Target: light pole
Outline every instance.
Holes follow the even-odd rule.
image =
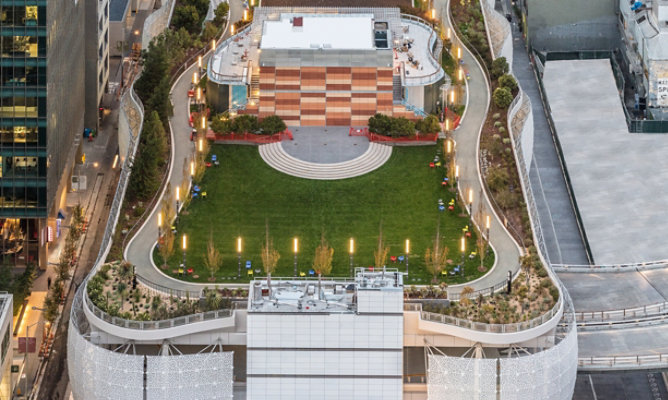
[[[293,240],[294,263],[294,277],[298,276],[297,275],[298,255],[298,238],[295,237]]]
[[[464,235],[461,239],[460,249],[461,251],[461,271],[463,277],[464,275],[464,259],[465,257],[466,243]]]
[[[204,139],[200,138],[198,140],[198,150],[200,153],[203,152],[203,140]]]
[[[201,70],[202,66],[202,56],[200,56],[202,55],[198,56],[197,62],[198,66],[198,69]]]
[[[486,218],[486,233],[487,239],[489,242],[490,238],[490,233],[491,219],[490,215],[487,215]]]
[[[354,247],[354,240],[355,239],[351,238],[349,240],[349,250],[350,268],[350,272],[351,278],[353,275],[353,257],[355,248]]]
[[[175,196],[176,202],[176,213],[177,217],[178,217],[180,201],[180,188],[178,185],[175,190],[176,190]]]
[[[158,214],[158,242],[160,242],[161,235],[162,219],[162,214],[160,211]]]
[[[194,160],[191,160],[190,165],[191,184],[191,187],[194,183],[195,168],[195,164]]]
[[[185,277],[186,263],[186,255],[187,243],[187,239],[186,234],[183,234],[182,239],[183,260],[183,269],[182,273]]]
[[[455,168],[455,186],[458,187],[459,171],[459,167],[456,163]]]
[[[469,188],[468,193],[468,211],[471,218],[472,218],[472,212],[473,194],[473,189],[471,188]]]
[[[406,274],[408,274],[408,268],[409,262],[408,264],[408,259],[410,252],[410,239],[406,239],[405,242],[405,260],[406,270]]]
[[[238,266],[238,278],[240,278],[241,274],[241,263],[242,243],[242,239],[243,238],[239,237],[237,239],[237,246]]]
[[[24,365],[24,373],[25,377],[24,384],[24,395],[27,399],[28,376],[28,352],[29,348],[28,339],[28,335],[29,329],[33,326],[38,325],[41,321],[42,316],[41,319],[34,323],[27,326],[25,334],[25,342]],[[47,310],[44,308],[40,308],[33,305],[32,310],[35,310],[44,312]]]

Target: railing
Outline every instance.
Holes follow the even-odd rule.
[[[212,55],[209,61],[207,68],[207,77],[215,82],[220,84],[231,81],[236,82],[240,81],[241,77],[236,75],[227,75],[214,71],[212,67],[213,61],[219,52],[223,52],[229,45],[232,40],[236,37],[245,33],[251,29],[252,23],[246,24],[246,26],[239,30],[237,34],[229,37],[223,41],[217,44],[217,49]],[[251,72],[249,69],[249,75]]]
[[[668,354],[662,354],[639,355],[623,356],[589,357],[582,357],[578,358],[578,368],[583,370],[592,369],[649,369],[657,367],[664,368],[668,367]]]
[[[430,63],[437,71],[425,76],[414,76],[406,75],[404,69],[402,74],[403,82],[408,86],[413,86],[424,85],[434,83],[441,79],[445,74],[439,62],[440,57],[440,53],[442,49],[442,44],[431,24],[419,17],[406,14],[401,14],[401,19],[421,26],[430,31],[430,35],[427,44],[428,59]],[[432,51],[434,44],[437,47]]]
[[[406,303],[404,306],[404,311],[419,311],[421,320],[451,325],[480,332],[495,333],[501,334],[504,333],[515,333],[531,329],[539,326],[547,322],[555,316],[559,314],[562,306],[562,298],[561,295],[559,299],[549,311],[539,316],[527,321],[508,324],[491,324],[462,319],[450,316],[444,314],[422,311],[422,303]]]
[[[122,328],[138,330],[154,330],[170,328],[217,319],[228,318],[233,316],[233,309],[224,309],[192,314],[173,318],[165,320],[147,321],[130,320],[118,317],[112,316],[98,308],[88,297],[87,294],[84,294],[84,302],[88,309],[98,318],[108,323]],[[234,307],[235,310],[241,307]]]
[[[644,306],[615,310],[588,312],[576,312],[575,317],[577,322],[587,323],[591,322],[595,323],[600,322],[607,322],[630,321],[642,318],[656,316],[668,313],[668,302],[662,302]]]
[[[176,289],[160,285],[152,282],[137,274],[137,281],[151,290],[165,295],[174,296],[181,299],[186,298],[192,298],[190,299],[200,298],[202,294],[202,289],[191,290],[187,289]]]
[[[668,260],[658,260],[656,261],[621,264],[589,264],[585,265],[579,264],[552,264],[552,266],[556,268],[561,272],[566,272],[571,271],[578,272],[577,269],[583,269],[587,272],[591,272],[598,269],[611,269],[618,273],[618,270],[638,270],[658,268],[664,268],[668,267]]]

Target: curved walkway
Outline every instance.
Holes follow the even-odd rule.
[[[470,76],[468,83],[468,97],[465,115],[457,130],[453,134],[457,144],[456,151],[460,175],[459,183],[460,189],[466,191],[472,188],[474,195],[472,210],[478,210],[479,202],[483,200],[483,212],[493,216],[490,229],[490,240],[496,252],[495,266],[490,272],[474,282],[466,284],[477,290],[491,287],[507,278],[508,271],[514,273],[519,270],[520,249],[515,241],[504,227],[492,207],[486,195],[481,199],[479,195],[483,189],[478,166],[478,144],[480,132],[486,118],[490,96],[484,73],[475,58],[466,47],[463,46],[463,62],[467,65]],[[438,17],[442,19],[445,27],[451,27],[447,15],[448,0],[435,0],[435,7]],[[463,285],[449,287],[448,292],[458,293]]]
[[[292,156],[286,152],[280,142],[259,146],[259,152],[261,157],[268,165],[277,170],[284,173],[295,177],[318,180],[334,180],[351,178],[363,175],[379,168],[389,159],[392,153],[392,147],[386,145],[375,143],[370,143],[367,151],[360,156],[351,160],[335,163],[318,163],[306,161],[300,159]]]

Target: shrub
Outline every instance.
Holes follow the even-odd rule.
[[[496,106],[500,108],[505,109],[510,105],[513,99],[511,92],[507,88],[499,87],[494,90],[493,95],[493,99]]]
[[[228,134],[232,132],[232,122],[226,115],[222,114],[218,114],[212,118],[211,124],[211,128],[214,133],[221,134]]]
[[[411,121],[403,117],[397,118],[391,118],[391,137],[402,137],[411,136],[415,134],[415,124]]]
[[[518,86],[517,82],[513,76],[509,74],[505,74],[501,76],[500,76],[498,80],[499,85],[508,89],[512,92],[516,90]]]
[[[217,25],[222,25],[223,22],[227,17],[229,10],[229,4],[226,2],[221,2],[214,11],[215,16],[214,21]]]
[[[238,133],[256,132],[259,128],[259,123],[258,118],[252,115],[243,114],[238,116],[233,120],[232,125],[232,131]]]
[[[492,62],[491,71],[492,79],[497,79],[509,71],[509,66],[505,57],[500,57]]]
[[[429,115],[416,123],[415,128],[422,133],[436,133],[440,132],[441,128],[440,124],[437,117],[433,115]]]
[[[500,113],[494,113],[492,116],[493,119],[496,120],[500,118]]]
[[[391,117],[378,113],[373,116],[369,118],[368,125],[370,131],[377,134],[386,135],[390,132],[391,124]]]
[[[497,128],[501,127],[502,126],[502,122],[500,121],[495,121],[494,123],[494,127]]]
[[[550,294],[555,302],[558,300],[559,296],[559,292],[557,287],[553,286],[549,289]]]
[[[173,12],[172,24],[177,28],[184,28],[191,34],[199,32],[200,28],[200,14],[197,8],[193,5],[184,5],[176,7]]]
[[[263,134],[269,134],[269,135],[284,131],[287,127],[283,120],[279,116],[275,115],[271,115],[264,118],[260,123],[260,128]]]
[[[493,166],[488,169],[487,178],[487,182],[489,187],[493,192],[497,192],[508,186],[509,181],[510,179],[509,174],[505,168],[493,167]]]

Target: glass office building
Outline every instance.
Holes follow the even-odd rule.
[[[83,127],[83,0],[59,2],[42,0],[0,0],[0,45],[2,49],[0,60],[0,203],[0,252],[14,264],[37,263],[45,267],[49,239],[53,239],[57,228],[57,217],[71,173],[76,151],[74,139]]]

